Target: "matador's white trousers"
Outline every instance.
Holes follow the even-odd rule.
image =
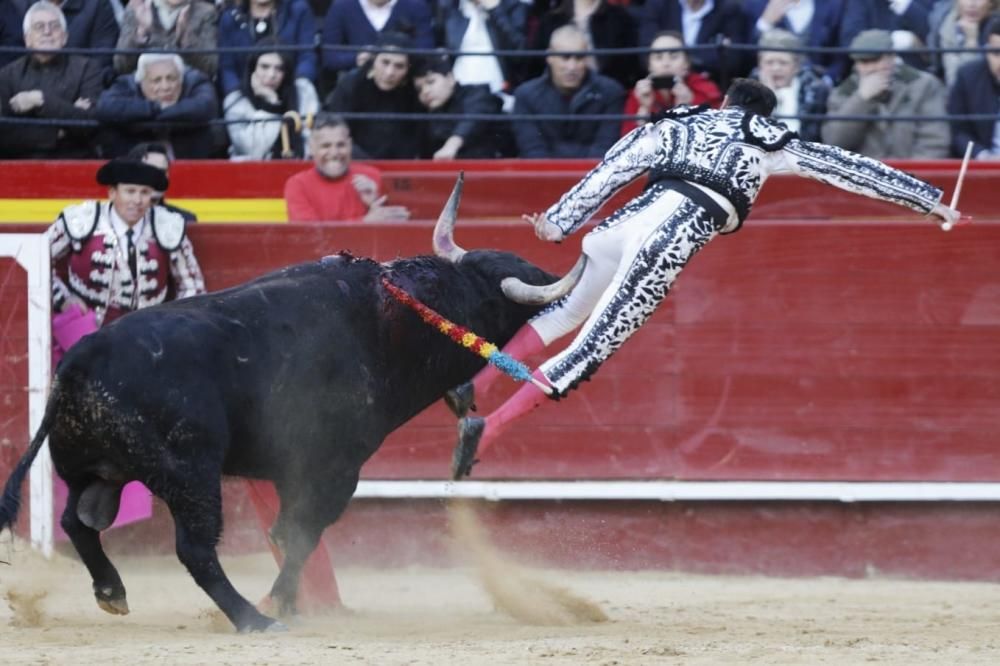
[[[561,396],[592,374],[649,318],[666,296],[673,282],[690,259],[718,233],[718,223],[708,210],[684,195],[665,186],[653,185],[587,234],[581,245],[588,262],[578,283],[569,294],[550,305],[529,322],[546,345],[584,324],[569,346],[540,366],[540,370]],[[726,201],[723,210],[732,216],[732,206]]]

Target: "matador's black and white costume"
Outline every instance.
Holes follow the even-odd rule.
[[[717,111],[702,107],[680,107],[658,122],[641,126],[621,139],[593,170],[546,212],[547,219],[568,235],[582,226],[617,190],[649,170],[649,183],[643,192],[588,233],[582,243],[588,262],[577,286],[566,296],[549,306],[529,323],[547,344],[584,324],[572,344],[539,368],[561,395],[589,376],[651,316],[691,257],[718,234],[738,231],[769,174],[788,172],[816,179],[842,189],[899,204],[925,214],[930,212],[942,196],[942,191],[883,163],[831,146],[803,141],[781,123],[735,107]]]
[[[569,293],[547,307],[516,334],[503,350],[522,359],[582,325],[571,345],[541,365],[535,378],[550,385],[554,397],[563,396],[596,371],[654,312],[689,259],[717,235],[739,230],[769,174],[787,172],[810,177],[852,192],[898,204],[926,214],[934,210],[942,194],[941,190],[874,160],[831,146],[802,141],[782,124],[736,106],[719,109],[683,107],[670,111],[662,120],[634,129],[611,148],[600,163],[545,213],[546,222],[559,228],[564,236],[582,227],[616,191],[647,171],[650,182],[643,192],[588,233],[581,244],[588,261],[578,282]],[[488,366],[471,381],[449,392],[448,404],[459,417],[459,441],[452,460],[452,475],[457,479],[469,473],[475,456],[498,437],[507,424],[544,401],[543,394],[528,383],[486,417],[468,416],[475,394],[489,386],[498,374]]]

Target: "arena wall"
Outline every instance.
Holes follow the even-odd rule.
[[[1000,169],[973,164],[960,207],[976,216],[975,224],[945,233],[917,215],[801,180],[775,177],[743,231],[717,240],[687,269],[667,303],[600,373],[565,402],[531,414],[475,468],[476,479],[749,481],[1000,482],[996,437],[1000,422],[1000,217],[995,211]],[[1000,524],[995,503],[947,502],[924,503],[551,501],[498,503],[487,517],[504,542],[561,564],[783,574],[867,575],[873,572],[941,578],[996,578],[1000,549],[989,536]],[[233,285],[273,268],[344,249],[382,260],[429,251],[431,224],[455,178],[456,164],[385,163],[386,185],[394,201],[411,206],[419,220],[393,225],[200,224],[190,229],[211,289]],[[466,163],[468,182],[457,238],[463,246],[506,248],[559,272],[572,264],[579,250],[579,235],[558,246],[539,243],[515,215],[543,208],[578,178],[588,162]],[[360,500],[327,536],[336,557],[390,563],[438,559],[446,554],[444,515],[440,500]],[[0,472],[5,474],[27,443],[24,275],[7,259],[0,264],[3,353],[0,357]],[[454,439],[454,419],[437,404],[392,436],[365,468],[366,479],[444,479]],[[175,166],[171,197],[200,213],[199,202],[279,198],[282,179],[305,165],[189,163]],[[0,163],[0,199],[25,207],[100,195],[92,163],[32,164],[16,168]],[[239,483],[227,485],[227,549],[264,547]],[[152,522],[109,535],[112,548],[171,547],[162,506]],[[952,191],[957,163],[907,163],[905,168]],[[508,383],[480,401],[487,410],[514,387]],[[44,225],[7,224],[0,231],[41,230]]]

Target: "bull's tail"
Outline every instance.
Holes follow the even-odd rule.
[[[8,527],[12,527],[16,520],[21,502],[21,489],[24,479],[50,431],[55,418],[58,388],[56,384],[48,401],[41,425],[26,452],[18,462],[14,470],[5,484],[0,502],[0,531]]]

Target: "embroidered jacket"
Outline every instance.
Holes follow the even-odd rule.
[[[725,233],[736,231],[748,215],[767,177],[772,173],[793,172],[852,192],[898,204],[928,214],[941,198],[941,190],[876,160],[835,147],[801,140],[780,122],[735,108],[717,111],[701,107],[679,107],[666,113],[662,120],[641,126],[618,141],[599,164],[547,211],[547,219],[568,234],[580,227],[619,189],[644,172],[649,171],[650,184],[667,179],[682,179],[708,188],[721,195],[734,206],[738,218],[719,231]]]
[[[108,322],[124,313],[164,302],[172,285],[177,299],[205,292],[204,281],[191,244],[185,233],[184,217],[158,206],[152,207],[135,242],[138,279],[133,281],[128,262],[127,249],[121,246],[110,221],[110,202],[86,201],[64,209],[49,230],[53,275],[52,280],[54,308],[61,309],[69,294],[75,295],[96,312],[99,321]]]

